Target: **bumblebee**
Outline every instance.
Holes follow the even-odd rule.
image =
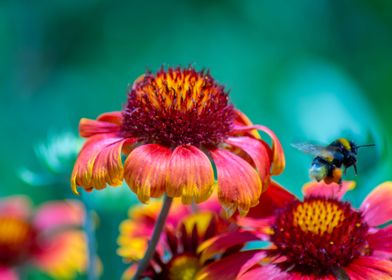
[[[293,147],[301,151],[315,156],[312,162],[309,172],[310,177],[318,182],[322,180],[328,184],[333,182],[341,185],[343,175],[349,167],[353,166],[355,174],[357,176],[357,158],[358,148],[362,147],[375,146],[374,144],[364,145],[359,146],[345,138],[339,138],[331,143],[327,146],[315,145],[307,143],[300,143],[292,144]]]

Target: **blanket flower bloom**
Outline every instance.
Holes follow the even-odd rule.
[[[227,247],[252,241],[263,240],[271,242],[271,248],[247,251],[248,257],[242,259],[236,256],[241,261],[233,262],[229,257],[209,266],[204,269],[202,279],[213,279],[222,276],[221,271],[226,266],[225,276],[243,280],[266,279],[344,279],[348,277],[353,280],[368,279],[392,279],[392,226],[379,227],[392,221],[392,182],[386,182],[377,187],[367,196],[358,210],[353,208],[349,202],[340,200],[347,190],[353,187],[354,182],[344,182],[342,188],[337,184],[313,183],[306,185],[304,189],[305,197],[302,202],[276,184],[272,184],[260,200],[271,206],[266,212],[260,208],[258,212],[250,213],[250,217],[239,218],[239,223],[245,228],[254,230],[245,230],[226,234],[211,240],[208,244],[204,244],[204,255],[211,256],[223,250]],[[277,211],[269,211],[276,207]]]
[[[87,249],[85,243],[85,237],[82,231],[78,229],[83,223],[84,211],[82,205],[75,201],[63,202],[49,202],[44,204],[31,216],[32,211],[29,200],[22,196],[15,196],[0,200],[0,279],[14,280],[19,279],[16,268],[26,265],[31,265],[36,267],[45,272],[55,279],[74,279],[80,273],[85,272],[87,265]]]
[[[76,194],[78,185],[88,191],[105,188],[107,184],[113,186],[121,185],[123,178],[142,203],[147,203],[151,197],[160,197],[165,193],[170,197],[181,197],[183,203],[187,204],[204,202],[210,196],[216,183],[212,164],[214,162],[217,172],[218,197],[229,216],[238,209],[241,214],[246,214],[250,208],[256,205],[262,192],[267,188],[270,176],[280,174],[284,167],[285,162],[281,144],[273,132],[264,126],[252,125],[246,116],[231,105],[224,87],[216,82],[208,72],[202,71],[198,72],[190,67],[185,69],[179,68],[162,69],[155,74],[148,72],[137,79],[129,90],[127,102],[122,112],[105,113],[95,120],[81,119],[79,128],[80,135],[87,138],[75,164],[71,179],[71,187]],[[259,137],[257,130],[263,131],[272,138],[272,147]],[[123,153],[127,157],[123,165],[121,157]]]
[[[236,229],[234,225],[232,225],[218,214],[221,208],[217,200],[212,199],[204,203],[199,204],[197,213],[193,213],[192,207],[183,205],[178,199],[175,199],[165,224],[165,228],[161,236],[154,256],[147,268],[143,273],[142,277],[147,277],[150,279],[162,279],[175,280],[179,279],[192,280],[200,269],[207,263],[208,259],[202,259],[197,249],[202,242],[216,235]],[[120,235],[118,239],[119,248],[117,253],[127,261],[137,262],[142,258],[147,247],[148,241],[159,213],[161,201],[155,201],[147,205],[143,205],[132,208],[129,213],[129,219],[123,221],[120,227]],[[132,279],[137,268],[137,264],[133,263],[123,275],[123,279]]]

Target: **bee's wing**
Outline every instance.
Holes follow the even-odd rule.
[[[319,156],[330,161],[332,161],[334,157],[334,151],[332,147],[326,147],[324,146],[307,143],[292,143],[291,146],[305,153],[310,154],[314,156]]]

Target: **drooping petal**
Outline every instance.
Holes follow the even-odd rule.
[[[0,266],[0,280],[18,280],[19,278],[19,277],[15,271],[10,268],[6,267]]]
[[[253,124],[249,118],[243,113],[239,110],[238,109],[234,109],[235,118],[234,119],[234,124],[235,126],[244,127],[248,126],[253,125]],[[261,138],[257,130],[250,130],[252,131],[248,131],[245,133],[241,133],[241,135],[248,135],[257,139],[259,139]]]
[[[9,197],[8,197],[4,199],[0,199],[0,215],[5,215],[3,216],[11,217],[10,216],[24,219],[28,219],[29,217],[32,213],[31,206],[31,202],[27,196],[17,195]]]
[[[314,196],[322,196],[327,198],[331,197],[332,198],[342,199],[346,192],[355,188],[356,183],[353,181],[343,181],[341,185],[334,183],[327,184],[323,181],[317,182],[315,180],[304,185],[303,190],[302,190],[305,197]]]
[[[243,245],[247,242],[259,240],[259,237],[251,232],[245,231],[243,232],[235,231],[212,238],[202,243],[198,248],[198,250],[201,254],[201,262],[203,263],[215,255],[222,253],[228,249],[234,246]]]
[[[106,187],[106,183],[112,186],[118,186],[122,184],[123,176],[123,166],[121,158],[121,154],[123,147],[133,144],[136,140],[127,138],[125,139],[112,134],[99,134],[89,138],[84,145],[79,154],[75,164],[71,178],[71,187],[74,192],[78,194],[77,186],[81,186],[87,190],[98,189],[102,189]]]
[[[241,149],[249,155],[254,163],[263,182],[264,188],[268,187],[267,186],[267,182],[269,179],[271,165],[269,153],[265,144],[264,146],[261,140],[246,136],[242,137],[231,137],[226,140],[227,143]]]
[[[280,270],[280,269],[273,265],[265,265],[261,266],[258,266],[258,267],[238,276],[236,279],[239,280],[258,280],[262,279],[275,280],[291,280],[292,278],[289,274],[285,272]]]
[[[82,137],[90,137],[94,135],[99,134],[115,133],[120,131],[122,120],[122,116],[121,112],[112,112],[106,113],[101,115],[95,120],[84,118],[81,119],[79,125],[79,132]]]
[[[220,149],[210,150],[217,169],[218,179],[218,196],[220,201],[228,216],[232,216],[237,208],[241,215],[246,215],[250,208],[257,205],[262,189],[261,179],[255,169],[247,162],[245,160],[226,150]]]
[[[148,202],[151,197],[160,197],[165,192],[167,184],[170,161],[172,151],[168,148],[164,146],[156,144],[146,144],[136,148],[130,153],[125,162],[125,168],[124,177],[131,190],[136,193],[140,201],[144,203]]]
[[[193,146],[188,145],[186,146],[180,146],[175,149],[171,157],[168,178],[168,184],[166,190],[169,197],[181,197],[183,203],[188,204],[194,201],[197,203],[204,201],[211,195],[214,184],[214,172],[210,161],[206,155],[199,149]]]
[[[74,201],[70,201],[58,202],[49,202],[44,204],[38,209],[34,218],[34,225],[41,230],[50,230],[59,229],[63,228],[81,226],[83,223],[85,216],[83,205],[80,202],[75,200]]]
[[[385,182],[377,187],[366,197],[361,206],[360,209],[363,213],[365,221],[371,226],[377,226],[388,222],[392,220],[392,182]]]
[[[261,125],[251,125],[245,127],[239,126],[235,126],[234,129],[235,132],[243,132],[255,130],[260,130],[264,132],[270,136],[272,140],[272,143],[273,159],[270,173],[273,175],[278,175],[284,170],[285,164],[285,158],[282,145],[281,144],[279,140],[273,131],[266,127]]]
[[[382,229],[377,230],[376,232],[368,235],[367,240],[369,244],[370,248],[372,248],[374,256],[381,253],[384,258],[386,254],[388,258],[389,257],[392,257],[392,225],[390,225]]]
[[[362,279],[358,277],[362,277],[365,279],[392,279],[392,261],[388,260],[377,259],[377,258],[361,256],[351,262],[345,269],[349,276],[355,276],[350,279]]]
[[[74,230],[72,231],[66,231],[56,235],[52,236],[50,240],[43,240],[41,248],[34,258],[33,262],[41,269],[56,279],[76,279],[77,275],[86,271],[88,259],[87,254],[86,240],[85,235],[80,231]]]
[[[250,260],[254,261],[253,257],[257,254],[261,254],[259,250],[249,250],[251,251],[246,251],[231,255],[226,257],[221,260],[214,262],[206,266],[199,271],[195,277],[196,280],[206,280],[229,279],[236,279],[236,277],[241,270],[242,267]]]

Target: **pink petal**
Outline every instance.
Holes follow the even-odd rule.
[[[244,265],[248,265],[248,261],[250,260],[254,261],[253,257],[261,252],[258,250],[247,251],[241,252],[225,257],[221,260],[213,262],[205,267],[196,275],[195,279],[202,280],[232,279],[235,279],[238,274],[241,270]]]
[[[82,137],[90,137],[97,134],[108,133],[116,133],[120,131],[122,122],[122,116],[121,112],[113,112],[107,113],[101,115],[95,120],[88,119],[84,118],[81,119],[79,125],[79,132]]]
[[[0,280],[18,280],[19,278],[15,271],[7,267],[0,266]]]
[[[305,197],[314,196],[321,196],[329,198],[329,197],[333,197],[339,199],[340,199],[344,196],[346,192],[355,188],[355,182],[353,181],[343,181],[341,185],[335,183],[331,183],[327,184],[323,181],[318,182],[314,181],[304,184],[303,191]]]
[[[50,230],[58,228],[76,226],[81,226],[83,223],[85,214],[83,205],[77,201],[70,201],[58,202],[49,202],[42,205],[37,211],[34,219],[34,223],[36,227],[42,230]]]
[[[181,197],[183,203],[188,204],[192,203],[192,201],[199,203],[206,200],[211,195],[214,184],[214,172],[210,161],[206,155],[196,147],[188,145],[190,146],[178,146],[173,152],[171,157],[168,178],[168,185],[166,189],[168,196],[173,197]]]
[[[220,149],[210,150],[217,169],[218,179],[218,196],[228,216],[232,216],[237,208],[241,215],[246,215],[250,208],[257,205],[262,189],[261,179],[256,171],[248,162],[236,155],[226,150]]]
[[[376,251],[379,251],[383,252],[392,257],[392,225],[390,225],[385,228],[377,230],[376,232],[368,235],[367,240],[369,244],[370,248],[374,250],[373,254],[379,253]]]
[[[134,193],[135,192],[141,202],[145,203],[149,201],[150,197],[160,197],[166,190],[169,169],[172,152],[169,148],[156,144],[147,144],[135,148],[129,155],[125,162],[125,170],[124,177],[127,183]]]
[[[345,269],[348,275],[358,275],[366,279],[392,279],[392,262],[388,260],[384,260],[370,257],[359,257],[351,262]],[[361,279],[360,277],[356,279]]]
[[[271,165],[269,153],[265,145],[263,145],[262,141],[248,136],[241,137],[231,137],[226,140],[227,143],[231,145],[239,148],[246,152],[250,156],[256,167],[263,182],[265,183],[268,181],[270,173],[270,165]],[[265,186],[266,188],[266,183]]]
[[[241,126],[236,126],[234,129],[235,132],[245,132],[255,130],[260,130],[264,132],[270,136],[272,140],[273,162],[272,160],[271,172],[269,172],[273,175],[278,175],[284,170],[285,164],[285,158],[282,145],[281,144],[279,140],[273,131],[266,127],[261,125],[250,125],[245,127]]]
[[[0,216],[4,215],[5,216],[11,216],[24,219],[28,219],[32,214],[31,206],[31,202],[27,196],[19,195],[14,195],[16,196],[11,196],[0,200]]]
[[[385,182],[377,187],[366,197],[361,206],[360,209],[363,213],[365,221],[371,226],[376,226],[381,225],[388,222],[392,220],[392,182]]]
[[[112,134],[98,134],[89,138],[84,145],[79,154],[75,164],[71,178],[71,189],[77,194],[77,186],[80,186],[89,191],[93,189],[102,189],[106,187],[106,183],[112,186],[118,186],[122,184],[124,170],[121,158],[121,153],[124,146],[133,144],[136,140],[134,139],[125,139]]]
[[[210,239],[201,244],[198,249],[198,252],[201,252],[201,262],[203,263],[207,260],[214,256],[214,255],[222,253],[228,249],[234,246],[243,245],[247,242],[259,240],[258,236],[250,232],[246,231],[242,232],[237,231],[233,232],[230,232]]]
[[[280,270],[280,269],[273,265],[264,265],[262,266],[258,266],[257,268],[250,270],[236,278],[238,280],[258,280],[262,279],[275,280],[295,279],[289,275],[289,274],[285,272]]]

